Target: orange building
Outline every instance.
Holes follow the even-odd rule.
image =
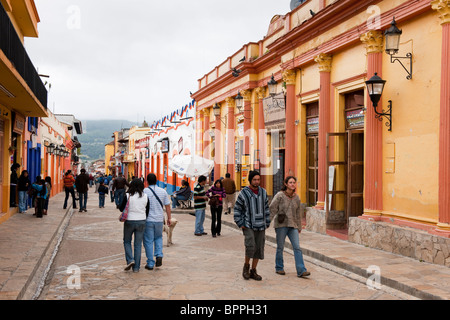
[[[0,0],[0,183],[1,187],[0,200],[0,223],[6,220],[18,210],[14,207],[10,208],[10,202],[11,190],[15,191],[15,187],[10,184],[10,168],[13,163],[18,163],[23,169],[26,150],[25,146],[26,138],[25,119],[31,117],[47,117],[47,91],[27,53],[23,45],[24,37],[38,37],[37,25],[40,20],[33,0]]]
[[[228,170],[242,186],[247,184],[246,175],[250,169],[259,169],[263,174],[263,185],[271,196],[280,190],[285,176],[293,174],[298,177],[298,194],[307,207],[305,219],[307,230],[343,237],[354,242],[440,264],[450,265],[450,201],[450,117],[449,56],[450,0],[306,0],[286,15],[274,15],[265,38],[257,42],[250,42],[215,67],[199,80],[199,87],[193,96],[197,102],[197,153],[215,160],[215,172],[222,177]],[[383,85],[384,91],[369,92],[369,80],[376,79]],[[373,98],[381,98],[376,105]]]

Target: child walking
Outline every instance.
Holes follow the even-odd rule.
[[[101,180],[98,188],[99,200],[99,208],[104,208],[105,201],[105,197],[108,193],[109,191],[108,187],[105,186],[103,180]]]

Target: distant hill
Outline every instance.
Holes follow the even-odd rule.
[[[119,131],[123,128],[130,128],[137,123],[125,120],[82,120],[83,134],[78,136],[78,138],[81,144],[81,153],[80,157],[84,160],[91,161],[99,159],[104,159],[105,153],[105,145],[113,140],[112,136],[115,131]]]

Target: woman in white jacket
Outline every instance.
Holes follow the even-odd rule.
[[[123,213],[128,201],[128,217],[124,224],[124,235],[123,240],[127,265],[125,269],[127,271],[133,268],[133,272],[139,272],[141,260],[141,253],[144,233],[146,225],[146,220],[149,209],[149,199],[144,193],[144,183],[139,179],[134,179],[130,184],[127,194],[122,203],[119,209]],[[134,233],[134,251],[133,249],[131,243],[133,235]]]

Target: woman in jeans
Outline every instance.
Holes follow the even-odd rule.
[[[134,179],[131,183],[127,194],[124,198],[119,210],[123,212],[128,202],[128,217],[124,224],[124,235],[123,240],[127,265],[125,269],[127,271],[133,268],[133,272],[139,272],[141,260],[141,252],[144,234],[149,207],[149,202],[148,198],[144,193],[144,183],[139,179]],[[131,242],[134,233],[134,252]]]
[[[301,215],[302,209],[299,196],[295,193],[296,189],[297,180],[294,176],[290,176],[285,179],[283,189],[275,195],[270,206],[270,218],[272,221],[275,217],[274,227],[276,232],[276,237],[277,245],[275,265],[276,273],[285,276],[283,256],[284,247],[286,236],[289,237],[291,243],[294,251],[294,255],[297,274],[298,277],[303,277],[311,275],[305,268],[301,249],[299,245],[299,235],[301,232]]]
[[[27,170],[23,170],[18,180],[18,184],[19,204],[19,212],[22,213],[26,211],[27,210],[28,192],[31,186],[31,184],[30,180],[28,176],[28,172]]]
[[[223,200],[226,196],[225,190],[221,180],[217,180],[212,187],[208,190],[206,194],[209,199],[216,198],[216,204],[210,205],[212,221],[211,226],[212,237],[216,237],[216,235],[220,236],[221,230],[221,217],[223,209]]]

